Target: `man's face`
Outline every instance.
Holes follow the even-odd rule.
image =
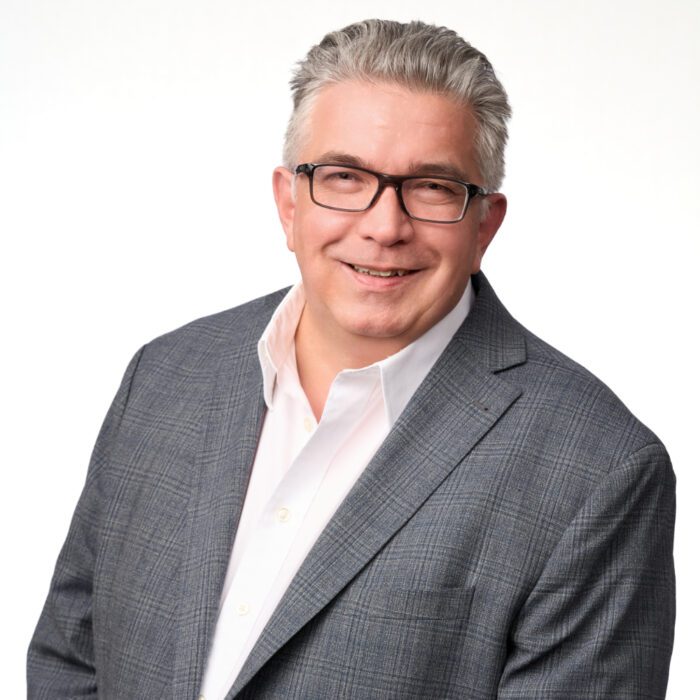
[[[400,208],[395,189],[387,188],[372,208],[363,212],[344,212],[322,208],[311,201],[307,176],[299,175],[293,188],[292,174],[280,167],[274,173],[275,194],[289,249],[295,253],[302,275],[307,302],[300,327],[313,328],[315,334],[347,348],[374,346],[389,355],[413,341],[444,317],[462,296],[470,275],[479,270],[482,257],[505,214],[505,198],[492,194],[492,207],[483,219],[480,197],[472,201],[463,221],[446,225],[411,220]],[[443,96],[409,91],[392,85],[346,82],[325,87],[319,94],[312,109],[299,162],[329,162],[363,166],[379,172],[396,175],[448,174],[478,185],[483,185],[474,154],[475,121],[470,111]],[[374,271],[409,271],[402,276],[380,277],[357,271],[357,267]]]

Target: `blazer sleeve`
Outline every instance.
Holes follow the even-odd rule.
[[[675,513],[675,479],[667,453],[660,444],[650,444],[629,456],[600,483],[566,529],[525,602],[512,629],[509,654],[501,678],[498,697],[502,700],[529,699],[547,700],[664,698],[672,649],[675,614],[675,584],[672,551]]]
[[[99,434],[92,455],[84,488],[74,514],[66,540],[58,558],[47,598],[28,650],[27,678],[28,699],[98,698],[98,682],[96,676],[92,618],[93,575],[99,543],[99,534],[108,499],[100,479],[110,460],[110,456],[128,399],[133,379],[143,348],[131,360]]]

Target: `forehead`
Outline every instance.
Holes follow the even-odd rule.
[[[444,95],[416,91],[391,84],[348,81],[332,84],[323,88],[316,97],[309,115],[307,136],[302,151],[302,161],[320,162],[326,154],[346,154],[374,169],[395,174],[399,174],[419,169],[421,164],[442,164],[473,180],[478,174],[474,152],[474,140],[477,126],[471,109]]]

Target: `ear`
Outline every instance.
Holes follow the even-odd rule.
[[[294,251],[294,238],[293,234],[294,228],[295,201],[294,184],[294,176],[287,168],[280,166],[273,171],[273,192],[280,220],[286,236],[287,246],[290,251]]]
[[[505,195],[498,193],[487,195],[489,207],[478,224],[477,242],[477,246],[472,273],[473,274],[479,271],[481,266],[481,262],[486,251],[501,225],[505,216],[507,208],[507,201]]]

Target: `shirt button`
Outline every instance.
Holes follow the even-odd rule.
[[[282,507],[277,510],[276,514],[276,518],[278,522],[283,523],[287,522],[290,517],[290,513],[289,509],[285,507]]]
[[[311,433],[312,432],[314,428],[314,424],[311,418],[307,416],[306,416],[303,421],[304,428],[307,432]]]
[[[245,603],[242,603],[237,606],[237,613],[239,616],[243,616],[247,615],[250,610],[250,609],[249,605]]]

